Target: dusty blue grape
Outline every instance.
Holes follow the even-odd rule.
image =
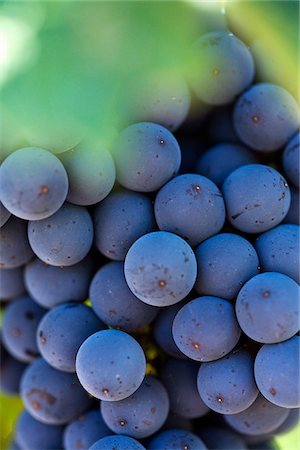
[[[258,395],[258,390],[255,383],[254,376],[254,362],[249,353],[243,350],[236,350],[231,353],[216,361],[206,363],[201,365],[198,373],[197,382],[198,390],[201,397],[205,404],[211,409],[221,414],[236,414],[248,408],[254,402]]]
[[[300,188],[300,176],[299,172],[300,162],[300,133],[298,132],[290,141],[283,151],[282,160],[284,171],[289,181],[291,181],[296,187]]]
[[[241,332],[240,328],[235,317],[234,308],[230,302],[221,298],[209,296],[203,296],[189,302],[181,308],[175,317],[173,324],[173,337],[175,342],[178,347],[185,355],[194,360],[205,362],[217,360],[231,351],[238,342]]]
[[[91,401],[88,395],[80,384],[75,374],[59,371],[50,366],[41,357],[32,363],[25,371],[21,380],[21,396],[26,410],[36,419],[41,422],[51,425],[58,425],[65,424],[76,418],[90,407]]]
[[[242,439],[242,437],[236,434],[232,431],[225,428],[212,426],[208,426],[200,430],[199,434],[202,439],[209,449],[214,450],[247,450],[248,448],[245,443]]]
[[[284,341],[288,339],[298,332],[300,327],[299,315],[300,311],[299,298],[299,285],[293,280],[285,275],[275,272],[267,272],[255,276],[244,285],[238,295],[236,302],[236,313],[239,324],[244,333],[252,339],[258,342],[270,344]]]
[[[76,147],[59,155],[68,175],[69,183],[69,187],[67,197],[67,201],[77,205],[83,206],[96,204],[104,199],[112,189],[115,181],[115,168],[113,158],[107,150],[99,147],[95,144],[80,144]]]
[[[169,409],[169,399],[166,389],[160,381],[153,377],[147,376],[137,391],[127,398],[116,402],[101,402],[101,412],[104,420],[107,425],[114,433],[119,434],[123,433],[131,437],[138,439],[147,437],[152,435],[160,429],[164,423],[168,415]]]
[[[198,159],[196,167],[196,172],[208,178],[216,184],[220,189],[226,177],[234,170],[244,165],[256,163],[258,162],[257,158],[253,152],[241,145],[230,143],[223,143],[214,146],[205,151]]]
[[[271,152],[285,146],[299,127],[299,108],[296,101],[287,90],[281,87],[270,83],[260,83],[254,85],[241,95],[236,104],[234,110],[234,124],[238,135],[242,141],[252,149],[263,152]]]
[[[0,269],[0,299],[5,301],[10,300],[14,298],[23,294],[25,290],[24,279],[23,275],[24,271],[22,267],[11,269]]]
[[[44,219],[55,213],[65,201],[68,189],[68,178],[65,170],[62,164],[56,156],[44,149],[33,147],[20,149],[10,154],[3,162],[0,169],[0,194],[1,200],[4,205],[10,212],[16,216],[26,220],[39,220]]]
[[[172,412],[180,417],[191,419],[201,417],[208,413],[209,409],[202,400],[198,392],[197,385],[197,374],[199,369],[199,365],[191,361],[184,361],[173,359],[168,359],[161,369],[161,379],[168,392],[170,401],[170,408]]]
[[[230,103],[238,95],[248,87],[252,81],[254,76],[254,65],[253,58],[247,46],[239,39],[231,33],[224,31],[214,31],[204,35],[197,40],[194,45],[194,58],[196,61],[196,70],[192,82],[195,93],[203,102],[213,105],[224,105]]]
[[[290,190],[286,181],[279,172],[272,168],[261,164],[251,164],[239,168],[232,172],[225,180],[222,188],[227,212],[227,219],[232,225],[240,231],[248,233],[261,233],[274,227],[282,221],[288,212],[290,205]]]
[[[101,439],[94,443],[88,450],[146,450],[138,441],[134,439],[127,436],[117,435],[111,435],[113,436],[108,436]]]
[[[19,395],[20,381],[27,364],[21,362],[9,354],[1,342],[1,349],[0,382],[0,391],[8,395]]]
[[[94,311],[105,324],[111,327],[121,329],[128,332],[134,331],[150,323],[155,318],[160,309],[146,304],[137,298],[131,291],[127,285],[124,274],[124,265],[120,262],[110,262],[100,268],[94,277],[90,285],[89,296]]]
[[[24,275],[26,287],[32,298],[38,303],[44,307],[49,309],[63,303],[70,301],[77,302],[81,302],[87,299],[89,286],[93,273],[93,263],[91,258],[88,256],[75,265],[63,267],[56,267],[47,264],[37,258],[28,264],[25,268]]]
[[[221,233],[208,239],[199,245],[195,250],[198,271],[195,289],[199,295],[207,295],[218,296],[227,299],[234,299],[245,282],[254,276],[259,273],[259,260],[256,251],[250,242],[237,234],[229,233]]]
[[[17,359],[24,362],[32,362],[39,354],[39,352],[36,341],[36,332],[38,325],[46,310],[34,302],[29,296],[25,295],[25,296],[18,298],[8,305],[4,312],[2,326],[2,334],[3,342],[9,352]]]
[[[207,131],[210,139],[214,144],[221,144],[226,143],[239,144],[240,142],[233,125],[232,111],[232,107],[225,106],[212,111],[212,114],[209,120],[208,127]]]
[[[235,431],[249,435],[260,435],[272,432],[284,422],[289,413],[288,409],[277,406],[270,402],[261,395],[259,394],[254,403],[247,409],[237,414],[225,415],[225,420]]]
[[[182,308],[182,304],[180,303],[169,307],[161,309],[153,325],[153,336],[156,342],[162,350],[171,356],[176,358],[185,359],[186,357],[179,349],[176,345],[173,338],[172,329],[173,321],[178,311]]]
[[[154,207],[156,220],[160,230],[172,232],[187,240],[190,245],[194,246],[220,231],[224,224],[225,218],[225,207],[223,197],[221,193],[215,184],[207,178],[197,174],[184,174],[176,177],[167,183],[157,194]]]
[[[155,222],[153,206],[151,201],[146,195],[139,193],[123,189],[112,193],[103,201],[96,206],[94,216],[95,238],[95,244],[99,251],[107,257],[114,260],[124,260],[127,253],[130,247],[138,238],[147,233],[154,230],[156,226]]]
[[[37,331],[37,345],[42,356],[50,365],[59,370],[67,372],[75,372],[75,363],[76,355],[81,344],[92,334],[104,328],[104,325],[98,318],[91,308],[82,304],[71,303],[68,303],[57,306],[46,313],[40,322]]]
[[[300,201],[299,190],[293,187],[292,186],[290,190],[291,192],[291,203],[288,212],[283,221],[283,223],[300,225]]]
[[[130,396],[138,389],[144,379],[146,368],[146,362],[144,353],[141,347],[137,341],[127,333],[117,330],[103,330],[92,335],[86,339],[79,349],[76,359],[76,370],[79,380],[82,385],[91,395],[102,400],[113,401],[118,401]]]
[[[296,282],[300,283],[299,262],[299,256],[300,252],[299,245],[299,226],[295,225],[284,224],[276,227],[266,232],[259,236],[255,243],[255,247],[258,253],[262,270],[268,272],[279,272],[293,278]]]
[[[36,221],[30,221],[28,224],[28,236],[31,247],[37,256],[45,263],[55,266],[68,266],[73,265],[81,261],[88,253],[91,247],[93,240],[93,223],[90,215],[86,208],[66,203],[57,212],[47,219]]]
[[[114,156],[117,172],[117,179],[120,184],[125,187],[132,190],[142,192],[149,192],[157,190],[177,173],[179,169],[181,160],[181,154],[179,146],[175,138],[172,133],[162,126],[151,122],[142,122],[131,125],[121,132],[115,144],[114,152]]]
[[[0,200],[0,227],[1,227],[7,222],[11,215],[11,214],[5,207]]]
[[[29,243],[27,235],[27,222],[12,216],[0,230],[0,268],[9,269],[20,267],[30,261],[34,255]]]
[[[260,391],[268,400],[276,405],[286,408],[300,408],[300,402],[299,371],[300,363],[299,352],[300,348],[299,339],[299,335],[294,337],[282,343],[262,346],[256,357],[255,364],[255,380]]]
[[[63,437],[64,446],[65,450],[75,450],[73,449],[87,450],[97,441],[102,438],[111,434],[111,432],[105,424],[101,415],[98,409],[93,409],[82,415],[71,423],[69,423],[65,429]]]
[[[193,433],[182,429],[174,428],[162,432],[155,436],[150,442],[148,448],[150,450],[180,450],[184,449],[193,450],[206,450],[207,448],[201,439]]]
[[[190,246],[180,237],[168,232],[154,232],[145,235],[138,239],[130,248],[126,256],[124,267],[126,281],[130,289],[139,299],[148,304],[155,306],[169,306],[178,302],[187,296],[193,287],[196,279],[196,258]]]
[[[41,422],[33,418],[28,412],[24,410],[19,417],[15,427],[15,438],[22,450],[61,450],[63,443],[63,435],[64,427],[61,425],[49,425]]]

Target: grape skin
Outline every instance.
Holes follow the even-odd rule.
[[[204,362],[213,361],[222,357],[231,351],[237,343],[240,337],[241,331],[236,319],[233,306],[230,302],[224,299],[210,296],[205,296],[194,299],[181,308],[175,317],[173,324],[173,336],[175,343],[178,347],[185,355],[194,360]],[[215,332],[216,328],[218,331],[217,335]]]
[[[123,433],[131,437],[139,439],[147,437],[152,435],[159,430],[167,418],[169,410],[169,399],[166,389],[160,381],[153,377],[147,376],[139,388],[130,396],[117,402],[101,402],[101,412],[106,425],[114,432],[118,434]]]
[[[144,353],[141,347],[135,339],[126,333],[118,330],[103,330],[92,335],[84,341],[79,350],[76,357],[76,372],[81,384],[90,394],[99,399],[109,401],[118,401],[128,397],[138,389],[144,379],[146,368],[146,362]]]
[[[300,408],[299,367],[300,367],[299,354],[299,346],[300,336],[295,336],[284,342],[276,344],[262,346],[256,357],[254,371],[255,369],[255,379],[260,392],[271,402],[276,405],[286,408]]]
[[[89,297],[91,301],[93,310],[104,323],[109,326],[120,329],[127,332],[132,332],[150,323],[155,318],[159,311],[159,308],[148,305],[137,298],[131,291],[126,283],[124,272],[124,265],[120,262],[110,262],[100,268],[94,277],[90,285],[89,293]]]
[[[20,218],[27,220],[39,220],[47,218],[59,210],[66,198],[68,189],[68,178],[64,167],[56,156],[44,149],[32,147],[17,150],[9,155],[3,162],[0,168],[0,192],[1,200],[4,205],[11,213]]]
[[[236,313],[239,324],[245,334],[255,341],[268,344],[277,343],[287,340],[299,331],[299,285],[293,280],[285,275],[275,272],[267,272],[255,276],[243,286],[238,295],[236,302]]]
[[[290,190],[286,181],[281,174],[271,167],[259,164],[250,164],[239,168],[232,172],[225,180],[222,189],[227,212],[227,218],[231,225],[243,232],[250,233],[260,233],[268,230],[279,224],[284,218],[288,212],[291,199]]]
[[[30,221],[28,224],[28,236],[30,244],[33,250],[38,257],[47,264],[55,266],[68,266],[73,265],[81,261],[88,253],[92,245],[93,239],[93,223],[90,215],[86,208],[66,203],[57,212],[47,219],[36,221]]]
[[[196,258],[191,248],[184,240],[172,233],[164,232],[155,232],[144,235],[140,238],[132,245],[127,254],[125,260],[124,269],[126,281],[132,292],[142,301],[153,306],[168,306],[176,303],[186,297],[193,287],[196,279]]]

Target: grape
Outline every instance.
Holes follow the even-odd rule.
[[[297,130],[299,123],[299,108],[295,100],[288,91],[276,85],[268,83],[260,83],[254,85],[241,95],[236,103],[234,111],[234,124],[238,135],[243,142],[254,150],[265,152],[271,152],[276,150],[287,144],[289,140]]]
[[[156,220],[160,230],[173,232],[187,240],[193,247],[209,237],[219,232],[223,225],[225,220],[225,208],[223,198],[221,193],[215,184],[208,179],[198,174],[185,174],[176,177],[166,184],[158,193],[156,198],[154,207]]]
[[[258,342],[271,344],[287,340],[299,331],[299,286],[295,281],[285,275],[274,272],[267,272],[254,277],[245,284],[238,295],[236,303],[236,313],[239,324],[244,333],[252,339]]]
[[[249,150],[247,148],[240,145],[229,143],[221,143],[210,148],[200,155],[196,165],[196,172],[208,178],[221,188],[224,181],[229,174],[236,169],[244,165],[257,163],[258,161],[254,154]]]
[[[300,419],[300,412],[299,408],[295,408],[290,410],[288,416],[284,422],[275,430],[277,435],[278,434],[283,434],[288,432],[295,428],[298,424]]]
[[[3,316],[2,329],[3,342],[8,351],[17,359],[23,362],[32,362],[39,354],[39,353],[36,341],[36,331],[39,323],[46,311],[38,305],[28,296],[24,296],[17,299],[8,305]]]
[[[185,359],[186,357],[178,348],[175,343],[173,338],[172,329],[173,321],[177,313],[182,307],[182,303],[181,303],[162,309],[159,313],[157,318],[154,323],[153,332],[153,336],[155,340],[161,349],[169,355],[176,358],[181,358]]]
[[[136,340],[129,335],[119,330],[105,330],[96,333],[86,339],[79,349],[76,359],[76,370],[79,380],[82,385],[91,395],[102,400],[117,401],[128,397],[136,391],[144,379],[146,367],[146,362],[144,352]]]
[[[183,299],[192,289],[196,279],[196,258],[190,246],[182,239],[174,234],[166,232],[154,232],[145,235],[138,239],[130,248],[126,256],[124,267],[126,281],[130,289],[139,299],[148,304],[155,306],[168,306],[176,303]]]
[[[230,233],[222,233],[208,239],[197,247],[195,252],[198,270],[195,288],[198,294],[217,296],[227,299],[234,299],[237,295],[241,287],[247,281],[258,273],[258,269],[259,263],[258,256],[253,246],[245,239],[238,235]]]
[[[19,267],[12,269],[0,269],[0,300],[10,300],[14,298],[23,294],[25,289],[23,278],[23,267]]]
[[[117,180],[123,186],[134,191],[149,192],[157,190],[177,173],[179,169],[181,160],[181,154],[179,146],[175,138],[172,133],[162,126],[149,122],[142,122],[131,125],[121,132],[115,144],[114,154],[117,172]]]
[[[11,214],[5,207],[0,200],[0,227],[2,227],[7,222],[11,215]]]
[[[209,410],[200,397],[197,388],[197,374],[199,367],[196,363],[189,361],[184,361],[172,359],[168,359],[162,368],[161,377],[163,383],[166,388],[169,395],[171,411],[181,417],[191,419],[204,416]]]
[[[212,361],[220,358],[230,352],[238,342],[241,332],[234,313],[234,309],[230,302],[224,299],[210,296],[204,296],[191,301],[181,308],[175,317],[173,324],[173,337],[176,344],[183,353],[190,358],[197,361]]]
[[[300,133],[298,132],[290,141],[284,150],[282,157],[282,161],[283,167],[288,179],[297,187],[300,188],[300,176],[299,172],[300,164]]]
[[[8,395],[19,395],[20,380],[27,365],[19,361],[14,358],[7,352],[1,341],[1,352],[0,383],[0,391]]]
[[[240,436],[236,434],[232,431],[224,428],[214,427],[209,426],[200,431],[200,436],[209,449],[214,450],[212,449],[221,450],[248,450],[245,443]]]
[[[0,246],[1,250],[0,255],[0,268],[10,269],[19,267],[28,262],[33,257],[33,253],[28,241],[27,232],[27,226],[26,222],[12,216],[0,230]]]
[[[60,425],[49,425],[36,420],[27,411],[23,411],[19,417],[16,426],[16,440],[22,449],[23,450],[60,450],[62,447],[62,440],[64,427]]]
[[[215,144],[222,144],[226,143],[239,144],[240,141],[237,135],[233,125],[232,112],[232,107],[225,106],[214,110],[209,120],[208,127],[208,131],[209,139]]]
[[[144,380],[139,389],[127,398],[117,402],[101,402],[101,412],[104,420],[107,425],[114,433],[119,434],[123,433],[127,435],[138,439],[147,437],[153,434],[159,430],[167,418],[169,410],[169,400],[167,392],[165,388],[160,381],[148,375]]]
[[[226,206],[228,221],[236,228],[241,231],[249,233],[261,233],[274,227],[280,223],[286,215],[290,206],[290,191],[287,183],[280,173],[268,166],[257,164],[250,164],[239,168],[232,172],[225,180],[222,189]]]
[[[299,209],[300,203],[299,190],[292,187],[290,190],[291,194],[291,202],[290,207],[286,216],[285,217],[283,222],[289,224],[293,224],[300,225],[300,207]]]
[[[117,435],[111,435],[113,436],[108,436],[101,439],[94,443],[88,450],[146,450],[139,442],[134,439],[127,436]]]
[[[192,433],[188,431],[181,429],[176,429],[176,428],[161,432],[153,438],[149,444],[149,450],[180,450],[184,449],[193,450],[206,450],[207,448],[199,437]]]
[[[26,266],[24,275],[26,287],[29,293],[34,300],[46,308],[51,308],[63,303],[70,301],[82,302],[87,298],[89,285],[93,272],[93,264],[92,260],[89,256],[73,266],[60,267],[50,266],[37,258]]]
[[[156,316],[160,309],[146,304],[141,301],[131,292],[126,283],[124,272],[124,265],[120,262],[110,262],[99,269],[95,275],[90,286],[90,299],[92,303],[92,308],[102,321],[108,326],[122,329],[128,332],[134,331],[145,325],[149,324]]]
[[[28,227],[28,234],[30,245],[37,256],[46,263],[55,266],[68,266],[76,264],[84,258],[88,253],[91,247],[93,240],[93,225],[92,220],[87,210],[83,207],[70,204],[64,204],[59,211],[54,214],[49,218],[39,221],[29,222]]]
[[[286,408],[300,408],[300,402],[299,369],[300,365],[299,356],[299,335],[294,337],[282,343],[270,345],[264,345],[259,351],[256,357],[255,364],[255,380],[260,391],[268,400],[276,405]]]
[[[69,422],[77,417],[90,407],[90,399],[85,391],[81,387],[75,374],[68,373],[57,370],[48,365],[41,357],[32,363],[26,370],[21,380],[21,396],[26,409],[34,418],[41,422],[51,425],[61,425]]]
[[[214,31],[204,35],[197,40],[194,45],[194,58],[196,61],[196,75],[192,81],[195,93],[203,102],[213,105],[224,105],[229,103],[248,86],[252,82],[254,75],[254,64],[252,56],[246,45],[234,35],[225,31]]]
[[[81,304],[67,303],[58,306],[46,313],[40,322],[37,331],[37,344],[40,352],[43,357],[50,365],[59,370],[67,372],[75,372],[75,361],[77,352],[81,344],[92,334],[104,328],[103,324],[94,313],[90,307]]]
[[[289,410],[275,405],[267,400],[260,394],[255,401],[249,408],[237,414],[225,415],[225,420],[232,428],[240,433],[244,433],[250,435],[259,435],[272,432],[283,423],[289,414]]]
[[[67,201],[77,205],[91,205],[102,201],[109,193],[113,187],[115,179],[115,169],[113,160],[109,152],[105,148],[100,148],[94,144],[79,144],[78,146],[60,154],[60,158],[67,172],[69,180],[69,188],[67,196]]]
[[[96,246],[100,252],[109,258],[115,260],[124,260],[127,252],[134,241],[143,235],[155,229],[155,221],[153,207],[150,199],[145,195],[140,193],[129,191],[124,189],[110,194],[106,199],[97,205],[94,216],[95,236],[95,242]]]
[[[221,414],[236,414],[246,409],[254,402],[258,395],[258,390],[255,384],[253,370],[254,372],[254,362],[249,353],[243,350],[237,350],[218,360],[200,365],[197,381],[198,390],[201,397],[205,404],[211,409]]]
[[[279,272],[293,278],[296,282],[300,283],[299,264],[299,226],[286,224],[284,225],[280,225],[266,232],[259,236],[255,243],[256,250],[257,250],[263,271]]]
[[[97,441],[102,438],[111,434],[111,432],[105,424],[102,418],[98,409],[94,409],[89,411],[72,422],[65,428],[63,440],[65,450],[75,450],[73,449],[87,450]]]
[[[26,220],[39,220],[47,218],[56,212],[62,205],[66,197],[68,188],[68,178],[65,170],[58,158],[46,150],[34,147],[20,149],[10,154],[3,162],[0,169],[0,192],[1,200],[4,205],[10,212],[16,216]]]

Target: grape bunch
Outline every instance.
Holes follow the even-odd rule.
[[[0,169],[1,228],[0,293],[3,313],[1,335],[1,391],[11,395],[20,394],[25,407],[16,424],[11,450],[184,450],[273,448],[272,438],[291,429],[298,423],[300,406],[299,375],[299,107],[289,92],[282,87],[260,79],[250,48],[232,33],[216,30],[203,35],[193,46],[198,76],[169,84],[169,89],[144,93],[145,103],[135,110],[135,121],[124,125],[109,150],[89,139],[58,155],[33,145],[17,149],[2,162]],[[205,115],[200,107],[207,104]]]

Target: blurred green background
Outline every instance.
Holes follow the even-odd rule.
[[[279,83],[299,98],[299,1],[293,1],[131,1],[99,1],[31,2],[5,1],[0,3],[0,37],[1,41],[0,62],[0,115],[0,161],[17,147],[31,145],[42,146],[59,153],[75,145],[85,136],[94,136],[108,146],[126,119],[126,113],[132,87],[141,82],[151,73],[169,83],[170,79],[192,74],[194,65],[188,50],[195,39],[207,31],[227,28],[236,33],[250,46],[255,56],[258,75],[263,80]],[[14,420],[21,409],[20,399],[0,395],[1,450],[7,448],[7,441],[12,432]],[[299,429],[277,439],[278,444],[282,450],[299,450]]]

